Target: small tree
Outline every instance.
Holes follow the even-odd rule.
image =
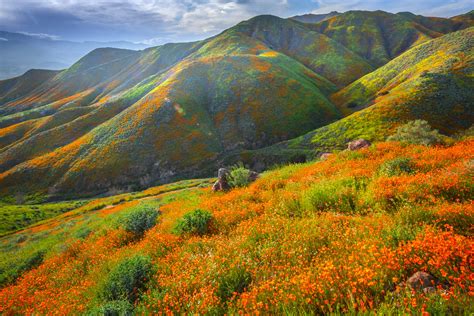
[[[437,130],[433,130],[427,121],[421,120],[414,120],[416,121],[411,121],[404,125],[398,127],[396,133],[386,139],[389,141],[399,141],[405,143],[423,145],[431,145],[438,144],[442,143],[442,136]]]

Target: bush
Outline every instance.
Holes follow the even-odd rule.
[[[233,268],[228,274],[221,278],[217,292],[217,296],[224,302],[231,299],[235,292],[239,294],[243,292],[247,289],[251,282],[251,276],[249,272],[242,268]]]
[[[247,186],[250,182],[249,176],[250,174],[250,170],[246,169],[242,163],[241,163],[231,167],[230,173],[227,177],[228,182],[231,187],[243,187]]]
[[[133,211],[126,216],[123,220],[123,225],[124,229],[132,233],[137,236],[141,236],[148,230],[156,225],[156,220],[159,213],[155,209],[154,207],[144,205],[137,209]]]
[[[173,230],[174,233],[180,235],[186,234],[201,235],[205,235],[210,231],[211,225],[213,221],[213,217],[210,212],[198,209],[198,210],[193,211],[186,214],[179,220]]]
[[[132,303],[137,299],[141,292],[145,287],[147,280],[152,275],[152,265],[150,256],[136,255],[135,256],[127,258],[118,264],[115,268],[111,270],[106,279],[99,289],[99,298],[105,301],[127,300],[128,302]]]
[[[414,120],[416,121],[411,121],[404,125],[398,127],[396,133],[386,139],[389,141],[399,141],[403,143],[423,145],[430,145],[439,144],[443,142],[443,136],[436,130],[432,130],[431,126],[426,121],[422,120]]]
[[[334,181],[326,181],[320,182],[314,185],[307,190],[303,194],[301,203],[305,210],[312,211],[332,211],[346,213],[352,213],[358,211],[360,208],[358,204],[359,196],[365,192],[365,180],[359,179],[344,180]]]
[[[94,308],[87,313],[87,315],[94,316],[129,316],[133,315],[133,305],[129,302],[125,300],[120,300],[118,301],[111,301],[104,304],[98,307]]]
[[[378,173],[387,177],[398,176],[404,174],[411,174],[415,172],[415,167],[410,158],[403,157],[399,157],[385,162],[379,167]]]

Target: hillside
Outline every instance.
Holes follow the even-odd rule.
[[[445,133],[452,133],[472,125],[469,88],[472,84],[472,55],[464,53],[472,49],[471,30],[443,35],[468,24],[468,18],[437,19],[399,13],[352,11],[312,24],[265,15],[245,21],[209,39],[191,43],[169,44],[140,51],[110,48],[98,49],[86,55],[69,68],[58,73],[29,72],[18,78],[0,82],[0,195],[4,198],[41,195],[45,198],[88,196],[118,190],[135,190],[184,178],[211,176],[218,165],[255,157],[254,153],[271,152],[271,164],[287,161],[305,161],[308,149],[329,150],[343,146],[348,141],[361,136],[380,141],[399,123],[416,118],[424,118]],[[43,78],[41,84],[29,83],[32,75]],[[384,64],[406,50],[404,54],[378,69],[374,65]],[[352,29],[354,37],[342,31]],[[364,21],[363,27],[354,27]]]
[[[474,27],[465,30],[452,33],[420,45],[406,52],[375,71],[365,76],[332,95],[330,99],[347,115],[345,118],[292,140],[286,141],[258,151],[242,153],[241,158],[250,164],[262,159],[273,161],[282,153],[290,156],[307,154],[307,150],[322,152],[345,147],[348,141],[359,138],[377,141],[383,140],[392,133],[395,127],[409,120],[420,119],[426,120],[435,128],[448,135],[470,128],[474,121],[474,97],[472,93],[474,66],[474,56],[466,52],[472,51],[474,46]]]
[[[473,312],[469,290],[472,286],[473,216],[472,160],[474,155],[472,138],[446,147],[409,146],[396,143],[382,143],[358,152],[340,152],[327,160],[292,165],[266,172],[251,186],[224,193],[214,193],[208,188],[198,188],[199,184],[206,186],[206,180],[182,183],[154,188],[141,192],[94,200],[62,215],[1,238],[0,272],[3,288],[0,292],[0,313],[5,314],[102,313],[106,311],[120,313],[155,314],[161,312],[180,314],[224,314],[265,312],[270,314],[333,313],[368,313],[392,314],[402,310],[411,314],[469,314]],[[201,231],[187,234],[175,228],[186,214],[197,209],[209,215]],[[432,275],[438,287],[429,292],[407,289],[403,283],[416,271],[424,271]],[[397,168],[402,160],[410,163],[402,169]],[[151,222],[142,215],[158,217]],[[129,225],[136,221],[146,226]]]
[[[454,20],[439,18],[429,18],[408,13],[393,14],[381,11],[370,12],[366,11],[349,11],[316,24],[312,26],[313,29],[332,38],[354,52],[365,58],[375,67],[379,67],[411,48],[417,45],[450,32],[456,31],[462,28],[468,27],[473,25],[472,19],[464,23],[460,23]]]

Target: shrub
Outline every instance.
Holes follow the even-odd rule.
[[[235,268],[231,270],[230,269],[229,273],[221,278],[217,292],[217,296],[224,302],[232,298],[235,292],[239,294],[243,292],[247,289],[251,282],[251,276],[249,272],[242,268]]]
[[[243,187],[247,186],[250,182],[249,176],[250,174],[250,170],[246,169],[242,163],[241,163],[231,167],[230,173],[227,177],[228,182],[231,187]]]
[[[94,316],[129,316],[133,315],[133,305],[129,302],[125,300],[119,300],[117,301],[112,301],[108,302],[98,307],[94,308],[87,313],[87,315]]]
[[[121,262],[111,270],[106,279],[99,288],[99,298],[105,301],[109,301],[126,300],[131,303],[136,300],[145,286],[148,278],[152,275],[152,265],[150,256],[136,255],[135,256],[127,258]]]
[[[443,143],[442,138],[443,136],[436,130],[432,130],[431,126],[426,121],[422,120],[416,120],[408,122],[408,123],[397,128],[396,133],[386,139],[389,141],[399,141],[403,143],[415,144],[422,145],[431,145]]]
[[[128,214],[123,220],[123,225],[124,229],[132,233],[136,236],[141,236],[148,230],[156,225],[156,220],[159,213],[155,209],[155,208],[150,206],[142,205],[142,206]]]
[[[411,174],[415,172],[414,164],[410,158],[403,157],[399,157],[392,160],[389,160],[383,163],[379,168],[378,173],[381,175],[389,177],[402,175],[403,174]]]
[[[174,233],[179,235],[188,234],[199,235],[203,235],[207,234],[210,230],[213,219],[213,217],[210,212],[198,209],[188,213],[183,216],[177,223],[173,230]]]
[[[362,194],[365,190],[365,180],[352,179],[348,180],[330,181],[323,181],[316,184],[303,193],[301,205],[308,211],[326,211],[330,210],[339,212],[352,213],[359,209],[358,200],[358,196]]]

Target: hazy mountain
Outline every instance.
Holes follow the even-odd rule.
[[[94,49],[102,47],[111,47],[133,49],[138,50],[148,47],[145,45],[122,41],[118,42],[77,42],[57,40],[43,36],[15,33],[0,31],[0,79],[11,78],[22,74],[31,69],[53,69],[55,70],[64,69],[70,66],[81,57]]]

